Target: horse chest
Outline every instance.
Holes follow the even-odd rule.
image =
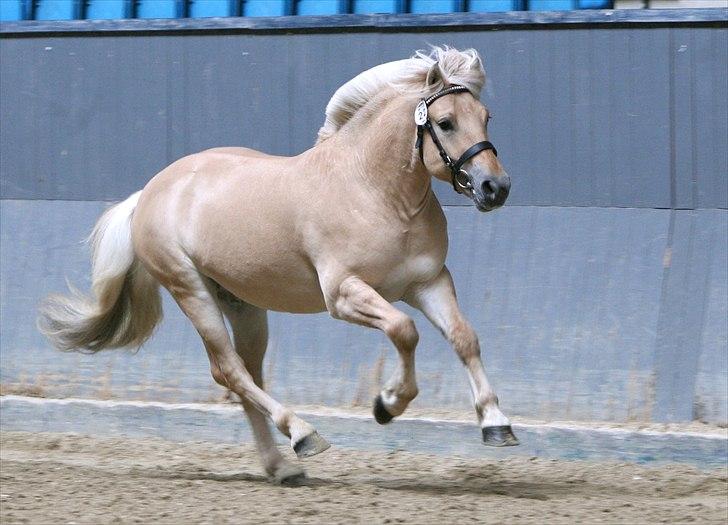
[[[435,277],[439,272],[443,265],[443,259],[432,254],[419,254],[421,255],[412,256],[401,261],[398,264],[391,266],[382,284],[384,288],[393,287],[397,288],[402,285],[408,285],[414,282],[420,282],[427,281]]]
[[[414,282],[426,282],[437,276],[443,267],[446,253],[446,244],[438,242],[438,236],[413,238],[407,236],[397,239],[391,239],[389,243],[384,243],[378,250],[371,252],[376,255],[372,265],[372,285],[386,298],[390,300],[399,299],[402,293]]]

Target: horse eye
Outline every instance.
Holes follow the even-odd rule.
[[[437,123],[441,130],[445,131],[449,131],[453,129],[453,126],[451,121],[447,119],[440,121]]]

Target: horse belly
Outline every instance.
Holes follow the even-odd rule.
[[[296,264],[285,264],[281,260],[267,264],[254,263],[241,265],[234,269],[205,268],[204,272],[226,289],[242,300],[263,309],[295,313],[316,313],[326,309],[323,295],[320,288],[316,274],[303,262]]]

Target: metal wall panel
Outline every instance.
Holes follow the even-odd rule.
[[[655,349],[655,379],[656,399],[653,416],[658,420],[679,421],[703,417],[704,405],[712,402],[695,397],[696,383],[701,362],[718,366],[728,358],[728,326],[728,316],[726,287],[728,230],[728,216],[725,211],[712,210],[690,211],[678,210],[672,212],[665,255],[660,312]],[[722,302],[713,294],[724,292]]]
[[[407,56],[430,43],[478,48],[489,75],[482,97],[494,114],[490,135],[515,183],[507,208],[483,216],[446,184],[435,183],[450,223],[451,248],[449,258],[461,301],[482,339],[489,372],[508,413],[540,418],[728,421],[728,101],[728,40],[723,27],[685,25],[661,11],[629,16],[668,16],[657,25],[578,25],[571,14],[537,14],[558,26],[523,21],[522,14],[506,14],[503,27],[487,19],[457,31],[399,27],[384,16],[359,32],[305,31],[206,31],[202,25],[191,33],[163,32],[202,21],[149,21],[150,32],[122,33],[111,21],[80,22],[88,33],[0,33],[0,383],[41,390],[47,394],[199,401],[219,397],[197,334],[166,295],[166,319],[159,332],[137,356],[118,351],[89,356],[52,352],[33,326],[37,303],[47,293],[65,289],[64,276],[84,288],[88,283],[88,256],[78,241],[87,235],[107,201],[125,198],[177,157],[214,146],[243,145],[282,155],[300,151],[312,145],[328,99],[339,85],[368,67]],[[382,377],[394,368],[394,353],[384,335],[330,319],[326,314],[299,316],[273,314],[267,371],[272,394],[289,403],[368,404]],[[423,337],[418,351],[419,406],[464,407],[470,403],[465,375],[450,349],[420,315],[415,315]],[[229,19],[209,24],[247,24],[255,29],[258,19]],[[327,18],[344,28],[358,19]],[[690,21],[703,12],[683,11]],[[435,17],[440,25],[455,19]]]
[[[700,419],[716,422],[728,420],[726,392],[728,257],[728,211],[678,212],[671,227],[671,210],[511,207],[486,215],[466,207],[447,207],[451,245],[448,264],[453,273],[462,307],[479,333],[489,374],[509,414],[545,419],[651,420]],[[165,293],[165,319],[157,333],[138,354],[114,350],[93,356],[59,353],[49,348],[34,326],[37,304],[47,293],[65,291],[65,278],[85,290],[88,286],[88,253],[79,241],[87,235],[105,204],[85,201],[1,201],[0,303],[0,382],[5,386],[41,389],[47,395],[86,396],[195,401],[218,399],[222,391],[214,385],[199,336]],[[381,333],[331,319],[327,314],[305,315],[272,314],[270,348],[265,367],[272,394],[289,404],[368,405],[376,387],[394,368],[395,352]],[[416,363],[421,393],[415,406],[466,408],[470,403],[466,376],[452,350],[419,313],[413,313],[421,334]]]
[[[405,57],[430,43],[446,43],[459,47],[476,47],[484,57],[489,77],[482,99],[493,109],[492,139],[515,182],[510,204],[641,207],[727,207],[726,164],[726,95],[726,33],[719,28],[649,28],[553,29],[506,29],[499,31],[351,33],[245,34],[66,35],[0,39],[0,153],[1,193],[3,198],[120,199],[139,188],[153,175],[176,158],[215,145],[244,145],[274,153],[291,154],[310,147],[322,122],[325,103],[336,88],[362,70],[382,62]],[[465,203],[440,184],[441,200],[448,205]],[[681,52],[682,41],[689,41],[688,52]]]
[[[674,63],[674,102],[676,205],[680,208],[726,208],[728,200],[728,154],[725,149],[728,142],[728,77],[719,64],[728,64],[728,31],[707,31],[699,29],[672,29],[670,56]]]

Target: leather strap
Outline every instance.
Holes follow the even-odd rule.
[[[455,163],[452,168],[456,172],[460,170],[463,165],[474,156],[480,152],[484,150],[492,150],[497,157],[497,150],[491,142],[487,141],[481,141],[468,148]]]

